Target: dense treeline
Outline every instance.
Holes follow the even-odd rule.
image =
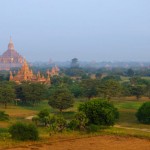
[[[98,97],[110,100],[112,97],[129,96],[134,96],[138,99],[142,96],[146,96],[150,98],[150,80],[142,79],[143,78],[134,76],[129,78],[129,81],[124,81],[117,77],[113,76],[107,76],[102,78],[96,79],[98,78],[92,79],[81,79],[79,80],[73,79],[67,76],[54,76],[51,80],[52,84],[51,86],[43,85],[45,84],[35,83],[25,82],[21,84],[17,84],[13,82],[6,81],[2,81],[0,84],[0,102],[6,106],[7,108],[7,104],[12,102],[16,104],[25,105],[31,105],[33,106],[37,104],[42,100],[46,100],[45,99],[49,100],[54,95],[58,95],[58,93],[61,93],[61,88],[63,92],[68,93],[68,97],[69,95],[73,95],[69,97],[76,97],[74,98],[83,97],[89,99],[96,97]]]
[[[89,99],[94,97],[98,97],[110,100],[112,97],[129,96],[134,96],[138,99],[142,96],[146,96],[150,98],[150,80],[145,78],[139,75],[149,75],[149,69],[144,68],[140,69],[132,69],[118,68],[114,68],[110,70],[105,68],[98,69],[86,68],[81,68],[77,65],[71,65],[74,67],[66,68],[60,68],[60,76],[53,76],[51,79],[51,86],[47,86],[42,84],[25,82],[21,84],[18,84],[8,81],[9,72],[5,71],[0,71],[0,103],[4,104],[6,108],[8,103],[11,103],[23,105],[31,105],[33,106],[39,103],[41,100],[50,99],[56,89],[63,88],[71,93],[74,98],[83,97]],[[47,68],[43,68],[41,72],[46,72]],[[38,69],[33,67],[35,71]]]

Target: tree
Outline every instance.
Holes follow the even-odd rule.
[[[132,95],[131,90],[132,92],[132,87],[130,83],[129,82],[126,82],[122,83],[122,90],[121,91],[123,96],[131,96]]]
[[[79,111],[84,112],[86,115],[89,121],[89,124],[104,125],[109,126],[114,125],[114,124],[116,120],[117,118],[118,120],[119,115],[118,111],[114,106],[114,105],[107,101],[99,99],[93,99],[93,100],[86,102],[82,104],[80,104],[79,109]]]
[[[5,106],[5,108],[7,108],[7,104],[14,101],[16,96],[15,94],[15,90],[14,89],[11,85],[6,83],[7,84],[2,84],[0,87],[0,102],[2,102]]]
[[[62,110],[67,109],[71,107],[72,107],[74,102],[73,97],[71,93],[67,88],[63,87],[57,87],[56,90],[54,90],[51,94],[51,96],[50,96],[48,104],[52,107],[58,109],[59,109],[60,112],[62,112]]]
[[[137,100],[144,94],[144,87],[139,85],[137,86],[132,86],[131,90],[131,94],[135,96],[136,96]]]
[[[86,73],[83,68],[68,68],[65,72],[66,75],[71,76],[79,77],[80,76],[81,77],[86,76],[87,76]],[[86,78],[87,78],[88,77],[86,77]]]
[[[79,66],[78,59],[77,58],[73,58],[71,62],[71,68],[78,68]]]
[[[34,106],[35,104],[39,102],[45,98],[46,88],[44,84],[36,83],[24,83],[22,84],[17,86],[16,88],[17,98],[21,99],[22,103],[25,104],[30,104]]]
[[[130,77],[134,76],[135,72],[134,74],[133,68],[132,70],[131,68],[127,70],[127,75]]]
[[[121,80],[120,76],[116,75],[111,76],[113,75],[109,75],[107,76],[102,78],[101,81],[104,82],[109,80],[120,81],[121,81]]]
[[[88,99],[92,99],[90,98],[97,96],[98,92],[97,91],[99,83],[99,80],[95,79],[96,80],[90,79],[85,79],[87,80],[83,80],[81,84],[81,86],[83,89],[83,95],[87,97]]]
[[[150,102],[147,102],[143,103],[143,104],[138,110],[136,114],[136,116],[139,122],[146,124],[150,124]]]
[[[54,86],[59,86],[63,83],[63,79],[59,76],[55,76],[51,77],[51,84]]]
[[[112,98],[110,97],[118,96],[120,94],[121,90],[121,86],[118,81],[114,80],[107,80],[105,81],[100,83],[99,90],[98,88],[99,95],[103,98],[108,99],[108,100]]]
[[[149,80],[143,79],[140,77],[137,76],[135,77],[130,78],[130,81],[131,85],[135,86],[138,85],[148,85],[150,82]]]
[[[150,100],[150,84],[148,84],[145,89],[145,94]]]
[[[77,97],[75,98],[79,97],[83,95],[83,88],[77,83],[75,83],[71,85],[70,84],[69,88],[71,92],[74,96],[75,97]]]

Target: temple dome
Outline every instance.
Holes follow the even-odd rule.
[[[24,60],[24,58],[15,50],[13,42],[11,38],[10,37],[10,41],[8,45],[8,49],[0,56],[0,70],[8,70],[13,67],[21,67]]]
[[[20,59],[22,64],[23,60],[23,57],[19,55],[19,54],[16,50],[15,52],[14,45],[11,38],[10,37],[10,42],[9,42],[7,51],[4,52],[1,57],[5,59],[5,58],[10,59],[12,59],[16,62],[18,62]]]

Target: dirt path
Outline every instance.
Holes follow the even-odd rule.
[[[129,129],[130,131],[130,129],[138,131],[150,132],[150,129],[145,129],[147,128],[144,129],[138,128],[126,127],[118,125],[113,126],[115,127],[125,129]]]
[[[61,141],[53,143],[49,142],[49,144],[44,144],[32,145],[23,147],[8,149],[11,150],[150,150],[150,140],[142,139],[131,137],[127,137],[111,136],[105,135],[107,136],[101,136],[85,138],[68,140],[64,141]]]

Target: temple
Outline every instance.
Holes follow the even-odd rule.
[[[14,45],[11,38],[10,37],[10,41],[8,45],[8,49],[0,56],[0,70],[9,70],[14,67],[21,67],[23,63],[24,59],[20,54],[18,54],[14,47]]]
[[[55,66],[50,72],[48,69],[47,73],[47,77],[43,77],[45,76],[40,74],[42,73],[38,72],[37,74],[33,74],[33,72],[29,67],[26,61],[25,59],[21,68],[17,73],[16,75],[13,75],[11,71],[10,72],[10,76],[9,80],[11,81],[15,81],[16,83],[20,83],[24,81],[34,82],[39,83],[46,84],[50,85],[51,84],[50,80],[50,76],[51,77],[55,75],[58,75],[59,70],[58,67]]]

